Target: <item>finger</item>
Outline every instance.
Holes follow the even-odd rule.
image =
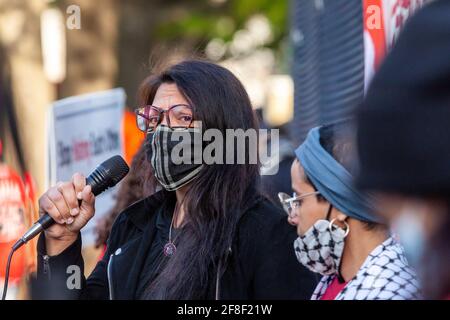
[[[92,189],[90,185],[86,185],[81,193],[81,200],[82,200],[80,208],[83,213],[89,216],[89,217],[93,215],[94,211],[95,197],[92,192]]]
[[[39,209],[41,217],[44,214],[48,214],[52,217],[55,222],[59,224],[63,224],[65,223],[63,218],[54,204],[48,197],[45,193],[39,200]]]
[[[72,182],[75,188],[75,193],[76,191],[77,198],[81,200],[81,193],[82,191],[86,185],[86,178],[80,173],[75,173],[72,177]]]
[[[65,221],[69,218],[71,218],[70,213],[70,209],[64,198],[62,194],[58,189],[58,187],[54,187],[50,189],[49,189],[47,193],[46,193],[48,197],[53,203],[59,212],[61,216],[64,220]]]
[[[66,182],[58,185],[58,190],[63,196],[70,210],[69,213],[72,217],[78,215],[79,211],[79,207],[74,186],[72,182]],[[68,219],[68,223],[71,223],[69,222],[69,217]]]

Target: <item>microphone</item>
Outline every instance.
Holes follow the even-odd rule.
[[[110,158],[99,165],[95,169],[86,179],[86,184],[91,186],[93,195],[96,196],[103,192],[107,189],[114,186],[126,176],[129,171],[129,167],[121,156],[117,155]],[[16,250],[43,231],[56,223],[47,212],[39,218],[34,224],[13,246],[13,250]],[[79,200],[80,204],[81,200]]]

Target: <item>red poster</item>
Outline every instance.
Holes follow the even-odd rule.
[[[0,163],[0,277],[4,279],[5,273],[5,269],[8,255],[12,245],[17,241],[26,230],[26,198],[25,189],[20,176],[8,166]],[[10,278],[11,283],[18,281],[25,271],[25,257],[24,250],[20,249],[15,254],[11,265]]]
[[[373,68],[377,68],[381,62],[386,53],[386,36],[385,29],[383,8],[383,4],[382,0],[364,0],[364,30],[367,34],[371,42],[371,46],[373,50],[372,54],[374,58],[373,61]]]
[[[429,1],[425,0],[396,0],[392,2],[392,7],[388,8],[389,12],[389,27],[390,29],[389,46],[392,46],[396,41],[401,31],[404,26],[406,21],[420,8]]]
[[[365,88],[367,88],[373,76],[390,48],[394,45],[406,22],[416,11],[429,1],[425,0],[363,0],[363,8],[365,59]]]
[[[382,0],[364,0],[363,3],[364,17],[363,15],[364,27],[365,63],[365,88],[367,88],[369,83],[385,55],[386,53],[386,45],[387,45],[385,28],[383,2]]]

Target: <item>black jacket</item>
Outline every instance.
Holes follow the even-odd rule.
[[[81,253],[81,235],[78,240],[58,256],[46,257],[45,240],[42,234],[38,242],[38,271],[37,278],[39,298],[66,299],[137,299],[136,290],[142,268],[148,251],[151,245],[155,226],[155,213],[162,204],[160,197],[156,194],[132,205],[119,215],[111,231],[106,252],[102,260],[98,262],[94,270],[86,280],[83,275],[78,287],[76,280],[72,276],[77,268],[84,274],[84,265]],[[300,265],[295,256],[293,245],[296,235],[295,229],[286,222],[286,218],[277,207],[264,198],[259,198],[252,207],[243,214],[239,222],[237,231],[226,263],[224,272],[217,287],[219,299],[309,299],[317,283],[317,277]]]

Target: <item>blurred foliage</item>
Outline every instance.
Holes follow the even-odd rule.
[[[273,40],[265,46],[278,50],[282,41],[286,38],[288,26],[288,0],[183,0],[183,8],[179,7],[175,10],[168,21],[161,23],[155,31],[154,36],[165,41],[189,40],[197,44],[200,49],[210,40],[214,38],[219,38],[227,42],[231,40],[235,32],[245,27],[245,24],[250,17],[256,14],[262,14],[269,20],[273,35]]]

